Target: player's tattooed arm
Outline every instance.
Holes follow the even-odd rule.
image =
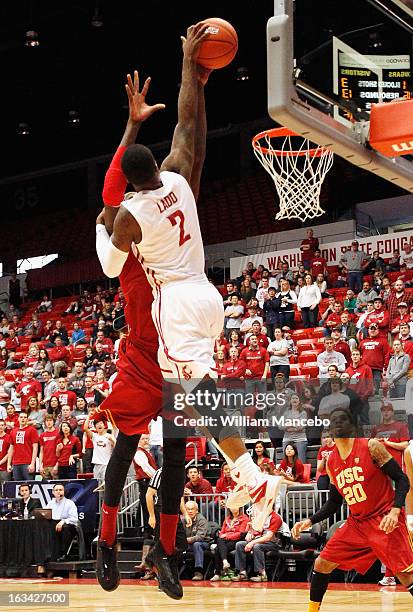
[[[392,456],[383,444],[376,439],[373,438],[368,441],[368,446],[370,454],[374,462],[381,468],[385,464],[392,459]]]

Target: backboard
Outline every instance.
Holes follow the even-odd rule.
[[[274,120],[317,144],[327,147],[353,164],[378,175],[413,193],[413,163],[405,157],[388,158],[371,149],[368,143],[370,104],[413,97],[413,2],[408,0],[330,0],[323,2],[317,0],[274,0],[274,16],[268,20],[267,30],[268,112]]]

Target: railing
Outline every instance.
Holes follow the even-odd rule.
[[[375,223],[374,219],[368,214],[358,210],[356,221],[356,232],[357,236],[363,237],[367,237],[381,234]],[[363,220],[359,217],[363,216],[365,219]]]
[[[197,466],[198,464],[198,450],[196,444],[196,443],[191,441],[191,442],[186,443],[186,447],[187,449],[192,446],[193,446],[194,450],[194,457],[187,463],[185,467],[186,469],[190,466],[192,465]]]
[[[314,514],[324,504],[330,491],[313,489],[313,490],[306,489],[301,491],[297,490],[287,492],[285,496],[281,496],[282,503],[281,504],[280,513],[290,528],[295,522],[303,520]],[[337,513],[322,523],[326,532],[335,522],[347,519],[349,513],[347,504],[343,503]]]
[[[120,499],[117,527],[118,525],[118,534],[122,536],[127,528],[134,528],[138,524],[143,524],[143,517],[137,517],[137,513],[139,512],[139,483],[132,477],[127,477],[126,483],[123,489],[121,500]]]

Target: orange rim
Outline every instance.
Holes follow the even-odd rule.
[[[301,156],[309,155],[313,157],[321,157],[322,154],[329,150],[320,146],[316,148],[301,150],[290,150],[288,151],[276,149],[270,149],[260,144],[260,140],[263,138],[276,138],[292,136],[303,138],[305,141],[305,137],[285,127],[279,127],[281,128],[276,128],[265,130],[261,132],[252,138],[252,145],[254,149],[264,154],[276,155],[281,157],[294,156],[300,157]]]

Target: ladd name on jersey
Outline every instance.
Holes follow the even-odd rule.
[[[159,201],[155,201],[160,213],[164,212],[166,210],[171,206],[179,200],[173,191],[167,195]]]

